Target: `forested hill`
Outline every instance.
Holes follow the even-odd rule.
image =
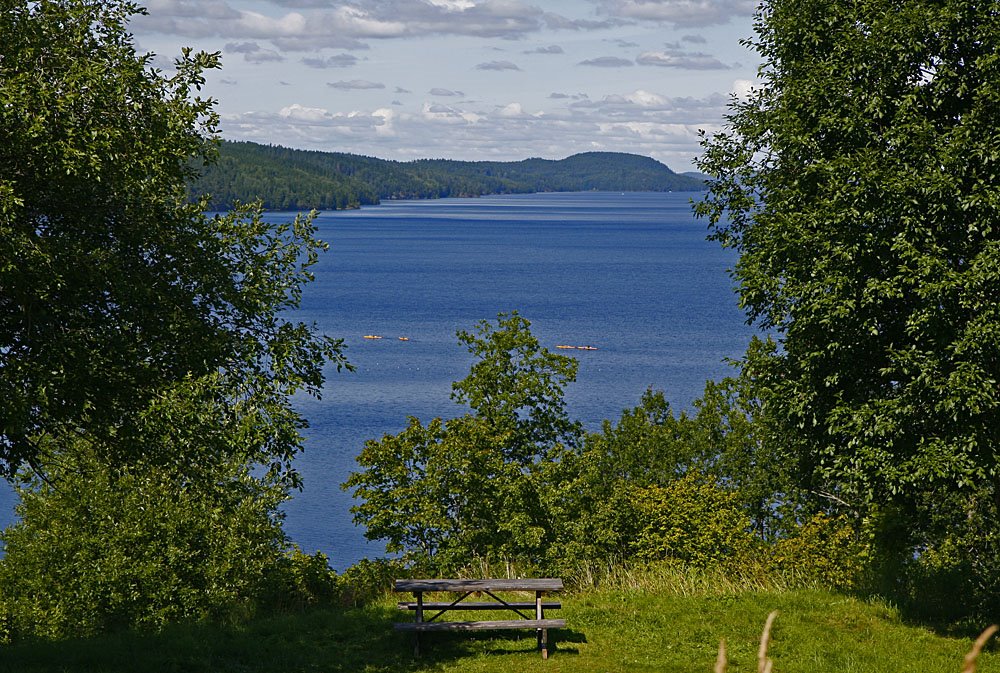
[[[706,187],[702,180],[678,174],[654,159],[623,153],[588,152],[557,160],[531,159],[515,162],[472,162],[444,160],[391,161],[351,154],[298,150],[246,142],[223,141],[217,164],[207,168],[193,187],[195,193],[212,195],[211,208],[226,209],[236,200],[249,201],[260,198],[267,209],[340,209],[380,203],[381,199],[422,198],[550,191],[698,191]]]

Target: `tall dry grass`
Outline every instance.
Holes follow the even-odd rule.
[[[752,592],[780,592],[806,588],[821,588],[815,580],[792,573],[778,573],[761,565],[746,563],[698,568],[670,562],[639,564],[627,561],[598,564],[581,564],[570,569],[562,575],[567,587],[571,590],[582,591],[595,588],[623,591],[639,591],[678,596],[707,596],[728,595]]]

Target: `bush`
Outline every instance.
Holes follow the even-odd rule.
[[[363,605],[384,595],[392,590],[394,579],[408,577],[409,573],[401,561],[393,559],[379,559],[373,560],[364,559],[351,566],[339,577],[340,599],[343,604],[356,606]]]
[[[233,620],[250,614],[264,590],[265,577],[276,570],[286,544],[276,509],[285,496],[284,489],[253,477],[240,463],[217,464],[213,480],[187,481],[163,466],[134,465],[127,468],[107,469],[87,453],[81,440],[61,457],[64,461],[56,482],[37,481],[20,491],[19,520],[0,535],[7,553],[0,563],[0,606],[5,640],[27,637],[58,638],[87,635],[124,628],[158,628],[170,622],[193,619]]]
[[[642,528],[634,544],[636,556],[645,560],[675,559],[696,567],[706,567],[724,561],[735,561],[746,558],[755,543],[749,531],[751,521],[741,507],[736,494],[721,487],[712,480],[699,472],[693,471],[666,486],[652,486],[633,490],[634,503]]]
[[[328,557],[320,551],[310,555],[305,553],[294,544],[274,565],[269,571],[265,579],[265,589],[259,601],[260,605],[270,610],[280,610],[285,611],[300,610],[313,605],[334,603],[339,597],[341,592],[341,584],[335,572],[330,568]]]
[[[771,548],[770,564],[778,572],[791,575],[801,580],[817,582],[828,588],[841,589],[857,588],[871,559],[870,546],[859,536],[845,516],[831,516],[821,513],[813,516],[796,529],[791,536],[778,540]]]

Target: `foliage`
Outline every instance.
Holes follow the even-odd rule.
[[[646,391],[635,408],[624,410],[616,425],[606,420],[600,433],[587,433],[580,451],[566,452],[559,462],[545,465],[545,507],[556,528],[557,542],[553,547],[550,564],[555,567],[572,567],[580,563],[626,558],[634,552],[633,544],[642,527],[633,498],[635,489],[657,485],[665,485],[682,476],[686,470],[701,462],[704,457],[694,445],[690,421],[684,413],[675,417],[662,392]]]
[[[268,400],[259,408],[254,398],[243,399],[236,414],[224,397],[228,388],[215,375],[204,380],[187,380],[166,391],[138,419],[143,444],[128,463],[109,465],[94,439],[80,434],[47,438],[44,448],[44,479],[34,470],[24,473],[31,481],[19,489],[18,520],[0,535],[6,555],[0,560],[0,623],[5,625],[4,639],[61,638],[124,628],[154,629],[179,620],[232,620],[251,615],[261,604],[269,610],[294,609],[337,597],[337,583],[324,555],[308,556],[289,546],[282,529],[279,505],[287,498],[288,480],[281,470],[267,469],[269,431],[284,431],[280,423],[263,416]]]
[[[869,526],[877,532],[880,545],[873,560],[877,587],[915,618],[937,622],[948,622],[971,617],[995,615],[1000,608],[1000,517],[991,488],[958,492],[942,488],[918,505],[915,516],[899,507],[879,509],[870,517]],[[913,534],[914,518],[918,521],[919,533]],[[912,553],[914,537],[918,542],[918,552]]]
[[[484,321],[475,333],[459,332],[459,338],[477,358],[468,377],[454,385],[454,399],[469,404],[473,412],[448,421],[436,418],[425,424],[412,417],[406,430],[367,442],[357,460],[363,470],[353,473],[344,485],[361,503],[352,508],[356,521],[366,527],[366,538],[386,540],[387,551],[404,553],[404,560],[429,569],[453,570],[479,559],[516,558],[531,564],[539,559],[551,528],[542,506],[541,479],[544,464],[555,459],[578,436],[578,426],[567,419],[562,396],[563,386],[574,378],[577,364],[571,358],[547,352],[530,333],[530,323],[515,313],[499,315],[496,326]]]
[[[301,611],[311,606],[322,605],[330,605],[341,597],[341,583],[337,575],[329,566],[329,558],[321,552],[306,554],[296,545],[291,545],[265,572],[263,580],[263,588],[257,597],[256,603],[270,611],[277,612],[288,612]]]
[[[741,509],[734,493],[718,486],[713,480],[695,470],[665,486],[650,486],[632,491],[633,506],[641,524],[641,529],[633,544],[636,556],[648,560],[674,559],[695,567],[705,567],[726,561],[737,564],[746,559],[753,545],[753,539],[749,532],[750,520]]]
[[[468,377],[453,384],[453,400],[471,407],[474,415],[499,434],[508,434],[504,437],[506,457],[515,464],[524,465],[540,459],[553,447],[575,445],[581,432],[580,424],[568,419],[563,393],[566,385],[575,381],[578,365],[575,359],[550,352],[531,334],[529,321],[513,312],[498,315],[496,328],[486,320],[479,322],[475,333],[460,330],[457,334],[459,340],[475,358]]]
[[[261,200],[266,208],[283,210],[312,208],[329,209],[351,208],[378,203],[380,199],[429,198],[551,191],[697,191],[705,189],[703,181],[675,173],[651,158],[618,153],[591,152],[579,154],[557,161],[530,159],[518,162],[467,162],[444,160],[397,162],[350,154],[298,150],[245,142],[222,142],[219,161],[208,168],[193,186],[194,194],[211,194],[210,207],[227,210],[236,201]]]
[[[265,574],[273,569],[285,543],[275,512],[285,491],[273,484],[254,479],[238,461],[216,465],[212,470],[218,482],[200,479],[181,484],[182,476],[156,465],[136,465],[107,471],[81,441],[65,454],[65,473],[57,472],[58,488],[42,481],[20,490],[19,520],[1,535],[7,552],[0,566],[0,583],[4,588],[0,608],[8,627],[7,638],[65,638],[130,627],[156,628],[173,621],[204,618],[224,619],[250,612]]]
[[[697,465],[735,496],[743,511],[751,520],[752,528],[761,540],[772,541],[787,532],[787,521],[795,512],[799,495],[791,479],[781,451],[781,438],[770,434],[751,380],[742,372],[738,377],[728,377],[719,382],[707,381],[701,398],[694,401],[695,414],[691,420],[694,442],[700,447],[701,459]]]
[[[536,535],[516,513],[524,511],[525,477],[518,466],[504,459],[504,436],[496,434],[487,423],[470,415],[445,422],[435,418],[425,426],[412,417],[408,428],[397,435],[387,435],[380,441],[369,441],[356,460],[367,470],[353,474],[346,484],[362,502],[354,507],[355,519],[366,526],[366,538],[386,540],[387,552],[403,552],[407,561],[453,569],[474,557],[508,553],[520,546],[525,535]]]
[[[821,513],[815,515],[794,530],[790,536],[777,540],[769,551],[770,562],[776,571],[819,583],[825,587],[840,589],[853,589],[859,587],[868,568],[870,553],[869,547],[845,516],[832,517]]]
[[[365,558],[352,565],[343,572],[338,579],[339,597],[342,605],[356,607],[370,604],[388,595],[392,590],[395,579],[408,577],[408,571],[403,562],[396,559],[369,559]]]
[[[131,1],[46,0],[42,2],[0,1],[0,165],[10,168],[0,178],[0,372],[0,471],[10,477],[24,464],[41,465],[40,446],[45,437],[85,431],[111,463],[127,461],[140,446],[137,419],[163,389],[182,379],[224,371],[234,407],[247,396],[270,397],[272,403],[260,413],[284,422],[292,416],[284,397],[300,388],[318,392],[325,358],[340,361],[340,344],[278,314],[297,305],[300,285],[310,279],[308,268],[325,245],[315,239],[310,217],[274,229],[261,221],[259,209],[241,207],[223,217],[204,216],[202,203],[187,203],[186,182],[212,154],[217,122],[211,100],[192,95],[203,83],[203,70],[218,66],[218,54],[183,52],[170,78],[151,67],[151,56],[136,55],[126,23],[138,9]],[[293,429],[277,433],[265,448],[284,469],[298,445]]]
[[[1000,240],[996,224],[1000,215],[1000,58],[1000,15],[995,4],[959,0],[937,4],[875,0],[834,4],[805,0],[777,0],[763,4],[756,18],[754,47],[763,59],[762,82],[746,99],[733,101],[726,131],[707,141],[700,169],[716,178],[697,212],[709,218],[717,239],[741,253],[735,272],[746,313],[778,338],[776,346],[750,353],[744,366],[753,373],[765,412],[782,438],[802,485],[860,516],[874,503],[898,508],[912,533],[902,557],[942,541],[941,531],[965,529],[974,537],[987,532],[956,508],[948,525],[935,527],[926,515],[941,494],[996,499],[998,492],[1000,429],[1000,300]]]
[[[611,562],[634,554],[636,541],[649,521],[636,509],[635,491],[652,487],[671,487],[676,481],[696,472],[721,488],[738,504],[740,521],[748,521],[759,539],[771,541],[783,533],[784,514],[778,503],[787,500],[788,485],[775,451],[766,443],[758,420],[751,413],[755,401],[746,394],[747,382],[741,378],[706,383],[704,395],[694,402],[695,414],[674,414],[661,391],[645,391],[636,407],[624,410],[616,423],[605,420],[601,432],[586,434],[581,450],[563,454],[559,463],[546,465],[546,509],[556,525],[558,543],[551,563],[572,567],[580,563]]]

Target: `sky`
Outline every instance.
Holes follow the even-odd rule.
[[[531,157],[558,159],[584,151],[628,152],[653,157],[679,172],[695,170],[693,159],[700,153],[699,130],[720,131],[731,95],[745,93],[755,80],[759,58],[739,40],[751,37],[755,0],[312,0],[144,0],[148,15],[135,17],[130,27],[139,51],[155,53],[154,64],[167,71],[182,47],[222,53],[222,70],[209,72],[203,93],[216,99],[223,137],[302,149],[353,153],[395,160],[426,158],[515,161]]]

